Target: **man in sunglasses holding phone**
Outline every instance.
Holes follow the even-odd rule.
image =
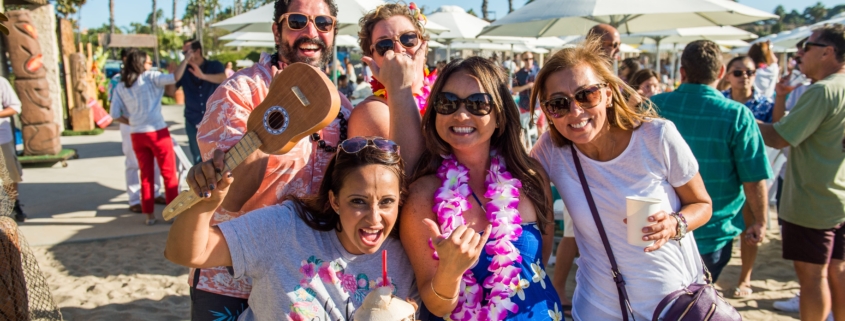
[[[518,93],[519,97],[518,105],[522,113],[528,112],[530,108],[529,102],[531,90],[534,84],[534,79],[539,71],[539,67],[534,64],[533,53],[529,52],[522,53],[522,66],[514,75],[512,88],[513,93]]]
[[[845,139],[845,25],[833,24],[815,30],[799,52],[801,72],[815,82],[800,97],[791,112],[773,124],[758,124],[766,144],[775,148],[791,147],[783,186],[779,217],[782,222],[783,258],[793,262],[800,285],[799,307],[802,320],[823,320],[832,311],[835,320],[845,320],[845,150],[842,143]]]
[[[726,68],[722,62],[722,54],[718,45],[711,41],[703,40],[689,43],[684,50],[681,59],[682,85],[673,92],[656,95],[651,98],[662,117],[674,122],[682,136],[687,142],[700,165],[700,172],[706,188],[712,199],[712,216],[707,224],[695,230],[695,239],[700,253],[715,282],[731,257],[731,251],[734,238],[745,232],[746,238],[739,241],[754,244],[761,242],[765,232],[768,203],[766,180],[773,176],[766,154],[765,146],[751,111],[741,103],[726,98],[716,88],[718,81],[726,75]],[[747,207],[750,225],[744,228],[743,206]]]
[[[177,82],[175,87],[183,89],[185,97],[185,127],[189,142],[189,146],[192,156],[191,160],[195,165],[202,160],[196,138],[198,124],[202,121],[207,105],[207,101],[217,88],[226,78],[224,66],[218,61],[205,59],[201,43],[194,40],[188,40],[183,45],[183,53],[185,58],[173,73]]]
[[[250,112],[265,99],[272,78],[289,64],[301,62],[322,70],[331,60],[331,54],[337,29],[337,7],[333,0],[276,0],[274,8],[274,18],[272,26],[277,52],[273,54],[262,53],[258,63],[237,73],[223,82],[208,100],[208,109],[198,129],[197,138],[204,160],[211,159],[215,150],[229,151],[244,135]],[[212,226],[239,217],[252,210],[280,203],[289,195],[304,196],[317,193],[327,165],[334,156],[339,143],[348,137],[365,136],[361,129],[379,121],[391,121],[390,128],[414,128],[409,117],[407,121],[380,118],[375,120],[365,113],[351,118],[353,107],[345,96],[341,94],[341,111],[332,123],[310,137],[299,141],[293,149],[284,155],[268,155],[257,150],[232,171],[233,184],[211,221]],[[234,279],[226,266],[192,271],[190,276],[192,307],[192,320],[219,320],[222,315],[234,320],[247,306],[251,288],[250,279]],[[216,174],[203,172],[201,164],[190,169],[188,183],[199,197],[207,197],[215,187]],[[402,145],[403,150],[414,150],[405,146],[414,145],[402,139],[388,138]],[[381,68],[391,71],[398,69],[391,61]],[[403,152],[402,158],[414,153]],[[419,127],[419,117],[415,128]]]

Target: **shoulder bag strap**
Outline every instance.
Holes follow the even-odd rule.
[[[578,174],[581,184],[594,220],[601,238],[604,247],[610,262],[612,275],[618,291],[619,303],[623,313],[623,321],[629,321],[629,314],[633,318],[633,311],[631,307],[626,289],[624,280],[619,270],[599,214],[590,190],[578,156],[574,144],[570,143],[572,155]]]

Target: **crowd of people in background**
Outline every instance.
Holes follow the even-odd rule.
[[[111,116],[121,123],[131,210],[146,214],[146,224],[154,224],[153,202],[170,202],[176,195],[173,143],[160,111],[164,85],[175,84],[185,91],[184,117],[193,164],[186,182],[204,201],[187,211],[172,226],[164,256],[191,269],[191,319],[213,321],[220,310],[241,315],[241,320],[350,318],[369,292],[388,283],[396,296],[419,303],[418,320],[471,320],[482,314],[489,320],[565,320],[622,320],[625,314],[649,320],[663,297],[690,284],[719,280],[736,244],[741,252],[741,274],[725,295],[751,297],[754,263],[769,226],[769,190],[775,190],[785,259],[793,261],[802,292],[794,298],[775,303],[775,308],[800,312],[802,320],[845,319],[845,79],[845,26],[825,26],[800,43],[792,60],[779,62],[769,43],[754,44],[747,54],[727,59],[716,42],[704,40],[688,43],[681,54],[678,84],[666,83],[673,68],[669,60],[657,58],[661,70],[649,69],[648,57],[619,59],[620,34],[612,25],[598,24],[586,34],[586,42],[556,51],[540,65],[532,52],[430,62],[423,14],[400,4],[383,4],[360,20],[361,65],[331,57],[337,8],[332,0],[308,1],[275,1],[273,30],[279,51],[263,54],[255,65],[239,70],[204,57],[200,42],[185,42],[183,62],[166,74],[150,70],[150,58],[138,49],[121,52],[125,69],[113,80]],[[290,63],[309,63],[335,81],[342,100],[335,121],[282,155],[252,153],[233,171],[222,173],[222,156],[244,136],[248,115],[266,96],[271,80]],[[633,245],[626,237],[626,196],[658,198],[661,206],[638,237],[650,245]],[[532,147],[524,145],[523,116],[542,133]],[[389,249],[390,280],[379,279],[381,249]],[[567,276],[577,262],[575,295],[567,296]],[[559,198],[566,205],[557,219],[553,203]],[[789,155],[785,166],[773,167],[775,158]],[[545,274],[547,264],[555,265],[554,275]]]

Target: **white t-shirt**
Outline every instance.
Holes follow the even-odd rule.
[[[657,305],[669,293],[701,280],[702,266],[693,235],[689,232],[681,242],[669,241],[657,251],[645,254],[644,248],[627,244],[626,236],[626,196],[637,196],[663,199],[663,210],[667,212],[678,211],[682,205],[673,187],[683,186],[698,173],[698,162],[672,122],[661,119],[654,119],[633,132],[631,141],[625,151],[612,161],[600,162],[588,158],[578,150],[578,155],[620,271],[626,283],[626,289],[637,320],[650,320]],[[616,287],[611,275],[610,264],[580,183],[569,146],[556,147],[547,132],[541,136],[531,153],[542,165],[557,188],[571,216],[575,229],[575,237],[581,253],[576,276],[577,284],[573,298],[573,319],[578,320],[622,320]]]
[[[394,287],[396,296],[403,299],[410,298],[420,302],[415,282],[413,270],[398,238],[389,237],[375,254],[353,255],[344,249],[334,230],[326,232],[317,231],[308,226],[299,216],[296,208],[290,200],[279,205],[269,206],[219,225],[228,245],[232,260],[235,278],[252,277],[253,286],[249,299],[249,306],[240,317],[240,321],[259,320],[350,320],[355,310],[370,291],[378,287],[382,279],[382,260],[381,250],[387,250],[389,279]]]
[[[2,104],[1,108],[13,108],[19,115],[21,112],[21,102],[13,89],[7,79],[0,77],[0,104]],[[0,144],[5,144],[11,142],[13,138],[11,123],[11,117],[2,117],[0,120]]]
[[[164,92],[164,87],[176,82],[173,74],[166,74],[156,71],[146,71],[140,75],[132,86],[127,88],[124,82],[120,82],[114,90],[111,102],[111,117],[116,118],[123,116],[127,116],[130,124],[130,129],[132,133],[139,133],[154,132],[167,127],[167,125],[161,111],[161,103]]]
[[[755,91],[761,93],[765,97],[773,99],[775,94],[775,87],[779,79],[779,67],[777,63],[774,63],[762,68],[757,69],[755,81],[753,85]]]

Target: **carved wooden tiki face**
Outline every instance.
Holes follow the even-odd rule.
[[[8,11],[9,20],[8,24],[10,33],[8,37],[10,59],[13,71],[17,78],[24,79],[41,78],[45,77],[46,72],[42,65],[42,52],[39,44],[37,40],[38,34],[32,23],[29,11],[24,10]]]

